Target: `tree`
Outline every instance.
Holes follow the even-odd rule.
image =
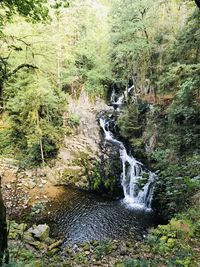
[[[26,17],[26,19],[34,21],[43,21],[47,19],[48,17],[49,12],[48,1],[46,0],[23,0],[25,1],[17,0],[12,1],[6,0],[1,0],[0,2],[1,16],[1,25],[4,25],[5,23],[6,22],[12,18],[14,14],[18,14],[22,16]]]
[[[2,195],[0,190],[0,265],[1,267],[4,262],[7,264],[9,260],[8,255],[7,248],[8,244],[7,243],[7,232],[6,215],[6,210],[3,201]],[[1,190],[1,175],[0,177],[0,188]],[[5,259],[4,260],[4,255],[5,255]],[[7,252],[6,256],[5,254]]]
[[[148,0],[136,1],[127,0],[125,1],[114,1],[112,13],[111,44],[111,60],[113,63],[113,72],[116,78],[116,82],[121,86],[126,86],[128,82],[135,83],[135,77],[137,76],[138,87],[142,88],[144,84],[150,69],[151,51],[153,47],[153,41],[154,33],[152,30],[153,24],[155,21],[155,17],[152,15],[159,1],[146,1]]]
[[[50,13],[50,9],[53,8],[57,11],[59,8],[68,7],[68,0],[55,0],[51,1],[52,4],[50,5],[48,0],[24,0],[26,1],[16,0],[12,1],[6,0],[5,1],[1,0],[0,3],[0,39],[2,44],[7,44],[8,38],[12,39],[13,44],[8,47],[9,52],[3,56],[1,52],[0,61],[0,104],[2,104],[2,99],[4,84],[11,76],[17,73],[20,69],[25,68],[37,68],[36,64],[32,64],[25,62],[21,62],[14,68],[9,64],[9,60],[12,53],[18,51],[18,52],[22,51],[22,44],[26,46],[26,50],[31,48],[31,43],[26,42],[26,40],[22,38],[21,39],[17,37],[13,36],[7,36],[3,31],[8,22],[12,22],[13,19],[18,15],[24,17],[26,21],[33,23],[37,23],[41,22],[43,23],[51,20]],[[17,45],[16,46],[15,41],[22,43]]]
[[[23,163],[30,165],[37,165],[41,163],[44,165],[46,159],[55,156],[59,146],[60,140],[62,140],[62,116],[65,98],[61,92],[55,90],[49,81],[43,77],[39,78],[32,73],[28,73],[26,78],[22,72],[21,78],[16,79],[9,85],[11,90],[13,90],[13,83],[15,83],[15,89],[17,93],[7,102],[7,109],[9,113],[10,121],[10,142],[13,142],[13,150],[18,152],[18,156],[24,158]],[[40,157],[37,157],[39,153]]]

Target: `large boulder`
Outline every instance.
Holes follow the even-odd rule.
[[[49,237],[49,233],[50,229],[48,225],[46,224],[39,224],[41,225],[30,227],[32,228],[29,228],[27,232],[32,234],[35,237],[42,241],[43,241]]]

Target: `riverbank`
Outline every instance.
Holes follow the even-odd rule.
[[[64,243],[62,235],[56,238],[49,237],[49,231],[51,237],[52,229],[48,228],[48,234],[45,239],[41,240],[28,231],[32,226],[21,223],[23,222],[20,218],[20,224],[13,222],[9,223],[9,243],[11,264],[12,262],[16,266],[36,267],[55,266],[70,266],[74,267],[83,266],[121,267],[136,266],[192,266],[197,267],[200,260],[200,209],[199,194],[192,198],[192,202],[193,207],[184,213],[177,215],[175,219],[172,219],[168,225],[159,226],[145,237],[143,241],[129,240],[127,237],[126,241],[118,240],[107,240],[101,241],[93,240],[89,242],[74,243],[70,245],[69,243]],[[17,175],[21,175],[20,180],[16,182],[16,177],[17,169],[13,165],[13,169],[9,163],[9,168],[6,172],[6,175],[3,179],[3,192],[8,212],[8,216],[14,214],[18,215],[18,219],[29,204],[32,208],[31,214],[33,219],[42,213],[43,209],[47,203],[47,198],[52,201],[58,198],[63,191],[62,187],[55,187],[47,182],[44,176],[40,176],[37,180],[33,181],[33,177],[23,176],[21,172]],[[32,189],[31,185],[34,181],[36,185]],[[11,207],[8,203],[12,203]]]
[[[26,209],[32,210],[33,214],[39,214],[43,210],[47,203],[47,202],[57,198],[58,195],[63,192],[62,186],[55,186],[47,177],[45,173],[42,169],[28,170],[21,170],[15,165],[15,161],[11,159],[0,159],[0,171],[2,178],[2,193],[7,211],[7,216],[10,218],[18,218],[24,213]]]
[[[26,224],[18,224],[12,221],[10,225],[9,242],[11,263],[15,263],[15,266],[38,267],[53,266],[57,267],[62,266],[77,267],[86,266],[119,267],[142,266],[191,266],[198,267],[200,260],[200,211],[199,202],[196,202],[193,208],[191,208],[185,213],[179,214],[166,225],[157,227],[156,229],[151,231],[143,241],[126,241],[112,240],[98,241],[94,240],[87,242],[71,245],[64,243],[62,239],[56,240],[49,237],[49,226],[41,227],[45,229],[45,235],[36,235],[33,229],[28,228]],[[33,226],[35,230],[39,226]]]

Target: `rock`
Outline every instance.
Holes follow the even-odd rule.
[[[97,247],[99,244],[100,243],[96,240],[92,240],[91,243],[94,247]]]
[[[49,251],[54,249],[57,248],[63,244],[64,240],[65,239],[61,239],[57,241],[50,245],[48,248]]]
[[[23,265],[26,267],[34,267],[32,266],[37,267],[43,267],[43,262],[40,260],[36,260],[38,261],[35,261],[29,264]]]
[[[88,243],[84,243],[82,246],[83,250],[86,251],[90,250],[90,245]]]
[[[120,253],[121,256],[123,256],[127,255],[127,251],[126,248],[122,247]]]
[[[24,235],[24,241],[29,244],[32,244],[34,242],[34,238],[32,237],[31,233],[27,233],[27,231]]]
[[[55,248],[53,249],[49,251],[48,250],[48,254],[47,252],[48,256],[52,257],[53,256],[57,253],[58,253],[59,249],[57,248]]]
[[[28,232],[31,233],[40,240],[43,241],[47,238],[49,237],[49,233],[50,229],[48,225],[46,224],[40,224],[42,225],[34,226],[28,229]]]
[[[30,245],[34,246],[37,250],[41,251],[45,249],[45,245],[41,242],[39,241],[35,241],[33,242],[29,242]]]
[[[49,246],[56,242],[56,240],[49,237],[48,236],[45,240],[45,244],[47,244]]]
[[[128,241],[127,243],[126,241],[126,247],[131,248],[133,247],[133,244],[132,243]]]
[[[30,180],[27,184],[27,186],[30,190],[31,189],[35,188],[36,184],[35,182],[31,181]]]
[[[8,184],[6,185],[7,189],[11,189],[12,188],[10,184]]]

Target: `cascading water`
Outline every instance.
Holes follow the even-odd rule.
[[[123,188],[124,193],[124,197],[123,202],[129,207],[147,209],[151,209],[151,205],[156,175],[153,173],[147,170],[143,167],[143,164],[136,160],[133,156],[129,156],[125,147],[123,143],[114,138],[113,134],[109,129],[110,123],[109,119],[100,118],[100,125],[103,130],[105,134],[105,139],[115,145],[119,148],[122,165],[121,184]],[[123,102],[125,97],[123,93],[123,95],[119,97],[118,101],[114,102],[115,98],[115,94],[113,90],[111,97],[112,104],[116,104],[120,103],[120,106]],[[126,91],[129,92],[135,86],[133,86]]]
[[[111,101],[112,105],[116,105],[119,106],[123,105],[125,101],[128,97],[128,95],[130,92],[135,86],[133,84],[130,88],[126,89],[123,93],[117,100],[118,101],[115,101],[116,97],[115,89],[113,88],[111,96]]]
[[[124,93],[123,104],[115,104],[118,100],[114,92],[113,97],[113,101],[115,105],[111,112],[111,116],[101,115],[100,124],[105,134],[105,139],[120,152],[120,158],[122,163],[121,182],[124,192],[124,198],[121,202],[117,200],[110,199],[72,187],[62,187],[62,192],[52,201],[48,205],[45,211],[47,217],[44,221],[51,223],[51,228],[55,236],[65,236],[65,244],[74,244],[81,243],[93,240],[119,240],[135,242],[142,239],[147,233],[147,230],[154,225],[154,213],[145,211],[151,207],[151,202],[155,175],[150,172],[145,170],[144,166],[130,155],[128,155],[125,145],[114,137],[111,128],[114,122],[112,114],[121,114],[123,107],[128,95]],[[108,158],[106,154],[103,160]]]

